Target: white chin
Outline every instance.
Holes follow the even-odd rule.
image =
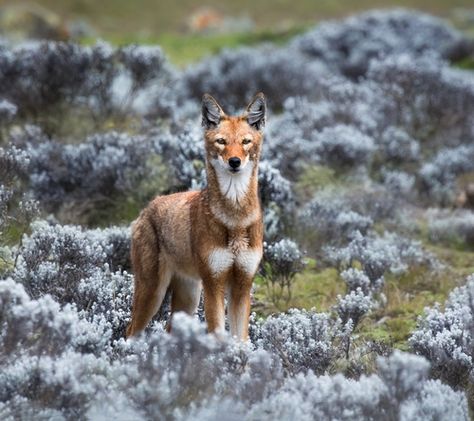
[[[247,192],[252,172],[252,165],[249,165],[249,160],[236,171],[231,168],[221,159],[210,161],[216,171],[219,187],[223,195],[232,201],[237,202],[243,198]]]

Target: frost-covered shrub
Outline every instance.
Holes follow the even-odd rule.
[[[113,50],[107,44],[98,44],[92,47],[82,47],[73,43],[45,42],[35,43],[31,42],[10,48],[4,45],[0,48],[0,85],[3,96],[17,106],[22,113],[35,113],[64,101],[73,102],[82,97],[95,96],[102,105],[108,102],[108,89],[116,72],[112,62]]]
[[[131,242],[131,236],[130,229],[127,227],[112,226],[107,228],[101,229],[89,230],[85,231],[87,238],[92,242],[96,242],[100,245],[105,256],[105,262],[111,271],[124,270],[130,270],[131,268],[130,252]]]
[[[275,116],[269,120],[266,129],[263,157],[267,160],[281,171],[285,176],[295,180],[301,171],[304,163],[314,161],[317,156],[314,149],[314,144],[306,138],[301,126],[301,124],[294,122],[289,112],[284,111],[282,114]],[[285,108],[288,101],[285,102]]]
[[[25,191],[25,187],[28,167],[31,159],[27,153],[13,146],[6,148],[0,148],[0,239],[5,240],[4,236],[8,230],[13,224],[19,227],[22,225],[27,226],[29,223],[38,213],[37,204]]]
[[[141,180],[146,174],[149,178],[153,169],[149,167],[147,160],[152,151],[149,139],[142,136],[130,136],[124,133],[111,132],[103,134],[98,134],[90,137],[83,143],[75,145],[65,145],[55,141],[43,142],[36,144],[30,143],[27,150],[31,157],[29,171],[31,188],[38,199],[42,201],[45,207],[50,210],[54,210],[66,200],[86,201],[94,199],[98,201],[118,195],[133,192]]]
[[[370,230],[375,222],[383,222],[388,221],[395,216],[400,204],[399,197],[377,184],[369,184],[362,186],[350,186],[346,188],[336,187],[318,191],[314,198],[305,205],[299,213],[299,217],[304,227],[310,227],[315,238],[311,238],[312,247],[317,254],[322,247],[346,245],[357,231],[364,235]],[[305,236],[310,238],[310,234],[305,231]]]
[[[264,237],[265,241],[269,242],[275,239],[279,238],[284,227],[285,218],[284,212],[274,203],[269,203],[263,210]]]
[[[324,158],[336,164],[347,159],[354,164],[354,158],[362,157],[362,163],[368,163],[374,149],[372,136],[376,135],[379,127],[385,119],[383,112],[386,99],[378,95],[377,87],[362,83],[357,84],[333,76],[320,82],[317,90],[310,91],[303,97],[290,97],[283,103],[283,113],[272,117],[269,121],[266,135],[265,156],[280,168],[287,177],[296,178],[304,163],[315,163]],[[336,149],[342,156],[336,156],[331,160],[331,149]],[[348,144],[344,145],[343,140],[347,140]],[[319,156],[318,151],[324,156]],[[352,134],[356,137],[350,138]],[[358,144],[359,139],[362,143]]]
[[[371,218],[351,209],[350,204],[342,196],[337,196],[332,192],[325,192],[323,191],[307,204],[302,214],[302,218],[305,223],[314,230],[319,239],[318,244],[345,244],[355,230],[365,234],[374,222]]]
[[[350,126],[340,125],[323,129],[319,134],[315,136],[315,149],[321,160],[325,164],[342,168],[362,165],[370,163],[375,147],[372,139],[358,130]]]
[[[374,183],[367,186],[357,187],[359,186],[350,186],[344,191],[343,189],[341,196],[345,207],[349,207],[353,211],[370,218],[375,222],[378,222],[388,220],[394,216],[400,204],[397,197],[391,194],[384,188]]]
[[[344,325],[350,320],[352,321],[354,329],[357,326],[362,317],[372,309],[373,303],[371,296],[366,294],[359,286],[354,290],[352,290],[344,296],[337,296],[336,312]]]
[[[418,160],[420,156],[420,146],[418,141],[413,138],[401,128],[389,126],[382,134],[378,142],[378,146],[381,153],[382,159],[397,163],[409,162]]]
[[[97,318],[104,321],[113,330],[112,339],[118,339],[124,336],[125,330],[130,320],[133,291],[133,276],[125,272],[110,272],[105,270],[103,271],[97,271],[87,278],[80,281],[77,287],[77,292],[80,298],[79,308],[85,312],[84,317],[90,320]]]
[[[347,287],[349,291],[355,291],[359,290],[363,291],[365,295],[369,295],[371,292],[371,284],[370,280],[366,274],[362,270],[353,268],[348,268],[340,273],[340,275],[345,282]]]
[[[104,264],[105,256],[101,244],[95,241],[90,241],[85,233],[79,228],[72,226],[50,225],[45,222],[38,222],[33,227],[31,236],[25,236],[14,272],[14,277],[23,283],[27,291],[32,297],[37,298],[45,294],[50,294],[55,297],[61,302],[79,302],[80,298],[77,294],[77,286],[80,281],[90,276]]]
[[[279,241],[265,246],[264,255],[265,262],[269,263],[272,269],[275,273],[285,277],[289,277],[293,276],[301,269],[303,265],[302,261],[303,255],[295,242],[289,239],[283,239]]]
[[[385,99],[383,106],[383,126],[388,127],[392,126],[400,127],[411,137],[421,142],[437,148],[442,147],[456,147],[472,137],[474,117],[474,79],[462,71],[451,68],[445,62],[437,60],[430,56],[415,58],[407,54],[392,56],[371,62],[366,82],[368,86],[373,86],[381,97]]]
[[[324,373],[335,355],[336,350],[333,346],[334,327],[328,315],[324,313],[316,313],[309,311],[292,309],[288,313],[269,317],[265,320],[251,324],[250,335],[252,341],[258,348],[262,348],[277,356],[287,372],[293,374],[310,370],[316,373]]]
[[[61,307],[49,297],[31,300],[20,285],[12,280],[0,281],[0,314],[2,354],[0,358],[0,413],[8,419],[26,416],[74,419],[108,419],[112,416],[139,419],[161,418],[172,419],[216,419],[226,407],[226,416],[235,418],[280,419],[296,416],[300,419],[425,419],[426,415],[438,419],[468,419],[466,399],[463,395],[436,381],[427,381],[428,363],[422,358],[397,352],[388,358],[378,359],[379,373],[356,380],[346,379],[342,374],[317,376],[326,371],[334,355],[332,340],[334,327],[327,315],[296,310],[252,325],[251,335],[256,347],[235,343],[228,337],[217,338],[205,333],[205,326],[183,314],[175,314],[173,333],[168,335],[160,327],[132,341],[120,340],[110,345],[110,333],[99,320],[85,321],[72,306]]]
[[[400,419],[407,420],[447,419],[455,419],[464,420],[469,418],[469,413],[465,396],[462,392],[456,392],[448,386],[439,381],[429,380],[424,382],[423,388],[417,394],[417,398],[408,398],[402,408],[400,408]]]
[[[125,363],[118,367],[115,374],[118,380],[118,390],[126,395],[131,405],[146,419],[157,416],[174,419],[191,408],[197,406],[216,395],[237,395],[246,400],[255,400],[262,399],[267,388],[278,385],[282,378],[280,365],[267,354],[261,351],[251,352],[249,348],[232,342],[229,337],[219,340],[212,335],[206,334],[204,325],[183,314],[176,314],[173,321],[173,333],[167,336],[163,331],[159,334],[154,334],[141,343],[129,345],[124,344],[127,348],[131,346],[136,348],[135,352],[119,357]],[[206,373],[206,375],[196,375],[196,373]]]
[[[78,311],[84,311],[87,319],[101,318],[113,332],[114,339],[121,336],[130,316],[133,280],[127,273],[119,271],[130,267],[128,230],[116,227],[102,230],[83,230],[75,226],[50,225],[45,222],[38,222],[33,225],[32,235],[24,237],[12,276],[24,285],[28,293],[35,299],[49,293],[61,304],[76,304]]]
[[[2,125],[9,122],[14,118],[17,113],[17,108],[15,105],[8,101],[4,99],[0,99],[0,122]]]
[[[268,161],[264,160],[259,163],[258,183],[259,181],[259,193],[263,208],[274,202],[279,208],[289,212],[294,205],[293,196],[290,182],[284,177],[278,169],[272,166]]]
[[[367,12],[339,21],[326,22],[319,25],[313,30],[295,39],[292,45],[313,57],[323,61],[333,68],[348,76],[355,78],[365,74],[371,59],[403,53],[416,57],[425,54],[436,54],[442,57],[455,60],[468,55],[472,47],[462,34],[450,27],[441,19],[417,12],[402,9],[388,11],[384,10]]]
[[[11,278],[0,282],[0,292],[2,333],[0,339],[4,353],[1,359],[2,363],[13,361],[15,355],[28,355],[32,356],[46,354],[50,356],[58,355],[68,348],[79,352],[94,352],[105,350],[111,332],[99,323],[90,323],[81,319],[73,306],[61,306],[49,296],[44,296],[36,300],[30,299],[22,285]]]
[[[0,148],[0,184],[5,192],[9,190],[13,196],[13,191],[21,179],[26,177],[29,163],[30,163],[30,157],[26,152],[15,147],[13,146],[7,148]],[[4,192],[2,202],[0,202],[0,209],[3,209],[7,207],[7,196]]]
[[[468,210],[446,211],[432,209],[428,214],[428,227],[430,239],[436,242],[457,243],[461,242],[466,244],[469,246],[474,246],[474,212]]]
[[[270,109],[281,107],[288,96],[306,95],[311,92],[316,92],[322,80],[329,76],[325,65],[320,61],[311,59],[292,48],[280,48],[267,45],[260,47],[246,47],[235,50],[225,50],[218,55],[204,60],[198,64],[187,69],[183,76],[184,91],[191,97],[199,100],[205,92],[211,92],[227,112],[233,112],[236,106],[241,107],[248,102],[255,93],[261,91],[265,93]]]
[[[250,412],[250,418],[259,419],[288,419],[295,418],[303,420],[321,419],[360,420],[377,420],[381,419],[398,420],[452,419],[469,420],[466,398],[462,393],[454,391],[438,381],[427,380],[428,365],[425,359],[396,351],[393,355],[387,358],[381,358],[377,361],[381,371],[380,375],[363,376],[358,380],[348,379],[339,374],[332,376],[316,376],[312,373],[297,376],[286,381],[282,387],[270,395],[264,401],[253,406]]]
[[[425,309],[425,314],[418,319],[418,324],[409,341],[415,352],[426,357],[431,362],[433,373],[454,386],[465,386],[468,382],[473,383],[474,333],[474,276],[469,276],[465,286],[457,288],[450,294],[443,311],[439,305]]]
[[[84,419],[91,401],[95,399],[96,394],[107,384],[105,375],[107,368],[100,359],[91,354],[84,355],[73,352],[67,352],[56,358],[48,356],[21,357],[16,360],[15,364],[4,368],[0,376],[0,383],[8,386],[0,398],[0,402],[4,402],[8,409],[6,413],[11,413],[11,418],[4,419],[16,419],[24,417],[28,419],[50,419]]]
[[[192,189],[199,189],[205,186],[206,182],[204,145],[202,128],[195,124],[188,124],[175,135],[169,134],[164,134],[160,132],[152,135],[156,149],[166,161],[171,163],[171,170],[177,182],[178,187]]]
[[[452,417],[462,420],[468,418],[467,403],[463,394],[448,388],[440,382],[428,380],[429,362],[415,355],[395,351],[391,357],[385,359],[381,358],[378,359],[379,376],[383,381],[386,387],[386,393],[382,400],[382,407],[386,407],[388,414],[395,419],[406,419],[423,420],[430,415],[435,419],[448,419]],[[440,396],[445,392],[446,396]]]
[[[462,145],[454,148],[444,148],[439,151],[431,161],[423,164],[419,172],[419,176],[421,181],[421,187],[422,191],[427,193],[432,198],[441,202],[452,201],[455,194],[454,183],[457,176],[467,172],[474,171],[474,145]]]
[[[154,118],[158,117],[171,118],[178,121],[176,114],[186,115],[188,103],[184,99],[178,108],[176,98],[178,96],[177,73],[169,64],[161,48],[156,46],[130,45],[118,49],[116,53],[120,66],[120,71],[111,88],[114,94],[114,106],[122,111],[130,110],[137,114]]]
[[[416,180],[415,176],[403,171],[392,171],[382,170],[383,186],[394,196],[401,198],[409,198],[413,195],[415,187]]]
[[[303,260],[303,254],[296,243],[286,238],[269,244],[264,243],[264,248],[263,259],[261,267],[261,272],[271,296],[273,303],[278,304],[285,294],[287,303],[291,300],[293,283],[295,275],[304,268],[305,264]]]
[[[402,274],[408,270],[410,266],[425,265],[435,266],[436,262],[432,256],[423,250],[420,243],[400,236],[396,234],[386,232],[383,236],[372,235],[363,237],[360,233],[356,232],[352,240],[346,247],[340,248],[327,248],[326,253],[327,259],[341,268],[350,268],[356,261],[360,264],[364,272],[370,280],[371,287],[378,291],[383,283],[383,277],[386,272],[390,272],[398,275]]]
[[[130,73],[133,83],[132,92],[144,87],[152,80],[157,78],[168,72],[166,59],[162,50],[159,46],[150,46],[130,45],[121,48],[118,52],[119,59],[124,66],[126,71]]]
[[[329,108],[330,112],[323,121],[319,122],[324,124],[321,129],[331,126],[343,125],[352,127],[372,138],[377,134],[381,126],[383,127],[386,123],[386,117],[384,113],[386,105],[387,99],[380,95],[380,90],[374,84],[368,83],[354,83],[344,78],[333,78],[325,80],[320,94],[322,101],[321,105]],[[364,143],[370,142],[366,140]]]
[[[149,47],[129,46],[119,49],[114,49],[106,43],[98,43],[93,46],[81,46],[77,44],[58,42],[28,42],[12,47],[5,44],[0,45],[0,90],[4,98],[14,104],[22,115],[34,115],[64,104],[71,106],[86,106],[98,116],[102,113],[106,115],[115,109],[123,107],[123,100],[118,104],[114,104],[114,91],[117,87],[117,82],[124,83],[123,74],[127,74],[130,80],[130,88],[128,92],[127,103],[131,103],[134,96],[148,87],[150,82],[160,79],[168,80],[170,71],[160,47]],[[163,94],[167,87],[163,83],[160,87]]]
[[[80,318],[74,307],[68,306],[62,308],[49,296],[42,297],[37,300],[31,300],[21,285],[11,279],[0,282],[0,322],[1,326],[0,345],[2,349],[2,355],[0,359],[0,402],[8,404],[10,412],[17,415],[28,408],[38,407],[41,412],[50,408],[60,411],[66,417],[83,417],[89,403],[105,383],[104,375],[108,366],[100,358],[100,353],[107,350],[110,331],[98,323],[90,323]]]

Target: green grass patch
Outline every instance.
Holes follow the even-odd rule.
[[[383,292],[386,298],[386,305],[372,312],[363,322],[360,327],[360,331],[363,337],[369,340],[386,342],[399,349],[407,351],[409,347],[407,341],[411,333],[416,327],[418,317],[424,313],[425,307],[430,307],[437,303],[443,305],[452,290],[458,286],[463,285],[467,276],[474,273],[474,252],[454,250],[448,247],[427,247],[440,261],[446,265],[446,269],[436,272],[423,267],[413,269],[399,278],[392,275],[387,276]]]
[[[298,25],[287,29],[277,30],[270,29],[239,33],[211,34],[196,34],[166,33],[156,36],[143,35],[131,33],[117,34],[106,37],[105,40],[116,46],[121,46],[130,44],[153,45],[159,45],[173,64],[179,67],[183,67],[191,63],[198,61],[207,56],[215,55],[223,50],[264,43],[272,43],[278,45],[282,45],[296,35],[304,32],[309,27],[302,25]],[[90,45],[96,43],[96,38],[82,38],[81,43],[86,45]]]
[[[133,1],[121,0],[104,0],[100,1],[86,0],[67,1],[61,0],[41,0],[41,5],[67,19],[84,19],[101,34],[106,35],[129,33],[157,35],[161,33],[184,30],[188,19],[195,11],[204,6],[213,8],[224,16],[249,16],[255,23],[258,28],[265,27],[270,28],[283,24],[306,24],[329,18],[338,18],[372,8],[406,7],[448,17],[454,7],[461,8],[472,8],[472,0],[457,0],[454,4],[445,0],[433,0],[429,2],[425,0],[363,0],[356,2],[300,0],[242,0],[238,2],[229,0],[208,0],[204,3],[198,3],[193,0],[183,0],[178,2],[171,0],[137,0]],[[20,0],[4,0],[2,4],[9,5],[17,5]]]
[[[372,341],[405,350],[409,350],[408,339],[416,326],[418,317],[423,314],[425,307],[430,307],[437,303],[443,304],[453,289],[463,284],[467,275],[474,273],[474,253],[436,246],[429,247],[439,260],[446,265],[446,269],[437,272],[427,267],[416,267],[401,276],[387,274],[383,292],[385,303],[373,311],[362,321],[357,330],[361,340]],[[256,281],[256,289],[255,294],[256,304],[253,308],[262,316],[294,308],[314,309],[319,312],[331,311],[337,300],[337,295],[344,295],[346,291],[345,283],[340,277],[337,269],[319,267],[315,260],[309,259],[309,263],[303,271],[295,276],[292,297],[288,304],[283,306],[277,306],[270,301],[264,281],[260,278]],[[382,298],[378,302],[384,302]]]
[[[118,199],[105,206],[97,206],[90,215],[87,216],[87,225],[91,227],[100,227],[104,228],[113,225],[127,225],[133,221],[138,215],[143,206],[141,203],[134,198],[130,197],[126,197],[120,200]]]
[[[335,304],[337,295],[345,293],[345,286],[344,282],[339,276],[338,271],[334,268],[319,268],[314,260],[310,259],[308,264],[304,270],[295,276],[292,291],[292,298],[288,303],[278,307],[270,301],[266,286],[262,278],[256,278],[256,287],[254,295],[256,302],[254,308],[260,315],[268,315],[277,312],[286,311],[291,308],[310,309],[314,308],[318,312],[330,311],[331,307]]]
[[[295,192],[298,199],[301,203],[305,203],[312,199],[317,192],[330,186],[332,186],[338,183],[338,179],[334,170],[330,167],[319,165],[307,165],[302,172],[295,184],[294,187]]]
[[[180,67],[199,60],[206,56],[214,55],[220,52],[224,49],[265,43],[283,44],[296,35],[305,31],[307,28],[303,26],[298,26],[288,30],[280,31],[265,30],[253,32],[206,35],[196,35],[164,34],[157,39],[157,43],[161,46],[172,63]]]
[[[474,70],[474,56],[472,56],[456,62],[455,61],[454,65],[462,69],[469,70]]]

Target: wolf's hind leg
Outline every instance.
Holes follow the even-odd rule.
[[[132,318],[127,328],[126,337],[128,338],[141,332],[147,325],[159,309],[164,298],[171,279],[171,272],[167,263],[163,257],[159,252],[158,240],[154,232],[148,228],[145,224],[139,222],[137,227],[134,231],[132,243],[132,262],[135,278],[135,287],[132,308]]]
[[[172,291],[171,308],[172,313],[170,317],[170,321],[167,326],[167,330],[171,332],[171,322],[173,313],[180,311],[183,311],[190,315],[194,315],[196,313],[200,300],[202,288],[201,280],[178,277],[172,279],[171,287]]]

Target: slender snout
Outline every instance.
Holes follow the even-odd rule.
[[[240,167],[241,163],[241,159],[237,157],[231,157],[228,161],[230,167],[234,170],[236,170]]]

